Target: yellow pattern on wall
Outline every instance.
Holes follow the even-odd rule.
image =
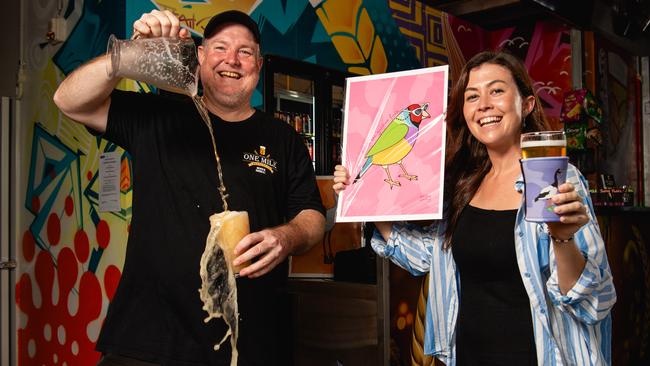
[[[327,0],[316,5],[316,13],[328,34],[331,38],[332,42],[344,63],[348,64],[348,72],[364,75],[383,73],[387,70],[388,62],[384,47],[380,38],[376,35],[374,27],[366,9],[362,4],[362,0]]]
[[[228,10],[238,10],[249,14],[254,11],[261,1],[255,0],[221,1],[208,1],[204,3],[194,3],[190,6],[185,2],[177,0],[159,0],[154,2],[159,9],[164,10],[169,10],[178,16],[182,24],[202,35],[205,27],[212,16],[218,13]]]

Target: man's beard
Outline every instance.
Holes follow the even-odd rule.
[[[221,92],[216,92],[213,88],[211,91],[211,98],[217,105],[225,107],[229,109],[235,109],[241,107],[248,107],[250,103],[249,102],[249,96],[243,91],[239,91],[229,94]]]

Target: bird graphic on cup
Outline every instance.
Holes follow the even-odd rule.
[[[543,188],[540,192],[535,198],[534,201],[536,202],[541,199],[542,200],[547,200],[557,194],[558,186],[558,176],[561,172],[561,170],[557,168],[554,174],[554,179],[553,183]]]
[[[557,194],[559,185],[565,182],[568,163],[568,157],[544,157],[540,158],[521,159],[522,172],[524,177],[525,187],[525,198],[526,220],[536,222],[552,222],[559,221],[559,216],[554,213],[555,203],[550,199]]]

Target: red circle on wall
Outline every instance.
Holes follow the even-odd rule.
[[[89,254],[89,239],[86,232],[82,229],[79,229],[76,233],[74,239],[74,245],[75,253],[79,261],[83,263],[87,261]]]
[[[35,252],[35,240],[30,230],[28,230],[24,233],[22,242],[23,256],[24,257],[26,261],[31,262],[34,256]]]
[[[57,214],[51,212],[47,221],[47,235],[50,245],[55,246],[59,244],[61,233],[60,220]]]
[[[114,295],[120,280],[121,276],[120,270],[114,265],[109,265],[106,269],[104,277],[104,286],[106,293],[107,298],[112,301]]]
[[[71,196],[67,196],[65,200],[64,209],[67,216],[71,216],[73,212],[74,208],[74,205],[73,200]]]
[[[101,219],[97,225],[96,232],[96,237],[98,244],[102,249],[106,249],[108,247],[110,239],[110,229],[106,221]]]

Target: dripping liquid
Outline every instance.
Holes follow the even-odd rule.
[[[223,205],[223,212],[228,210],[227,200],[226,199],[228,195],[223,181],[223,176],[219,156],[217,152],[215,139],[213,130],[209,115],[206,107],[201,97],[197,95],[193,95],[192,99],[197,109],[210,133],[210,135],[214,153],[219,181],[219,185],[218,189]]]
[[[208,311],[209,316],[203,321],[207,322],[213,317],[223,317],[228,327],[228,330],[221,340],[214,346],[214,350],[218,350],[225,341],[230,337],[231,349],[231,366],[236,366],[238,362],[238,351],[237,347],[238,329],[238,313],[236,284],[234,275],[229,269],[225,269],[228,273],[228,279],[226,280],[232,288],[232,292],[221,305],[222,313],[218,315],[214,314],[214,304],[210,305],[212,300],[209,295],[204,292],[205,285],[204,272],[206,268],[204,261],[211,255],[218,255],[214,246],[222,247],[214,235],[222,229],[223,223],[216,217],[227,213],[228,209],[226,188],[225,188],[219,155],[217,151],[215,138],[210,118],[206,107],[201,97],[193,94],[192,99],[199,113],[210,133],[211,140],[216,163],[219,182],[218,191],[223,204],[223,213],[214,215],[210,218],[211,224],[211,229],[207,239],[206,248],[201,260],[201,267],[200,274],[202,278],[202,287],[199,292],[204,303],[203,309]],[[230,312],[231,317],[227,316]],[[221,248],[219,251],[225,250]]]

